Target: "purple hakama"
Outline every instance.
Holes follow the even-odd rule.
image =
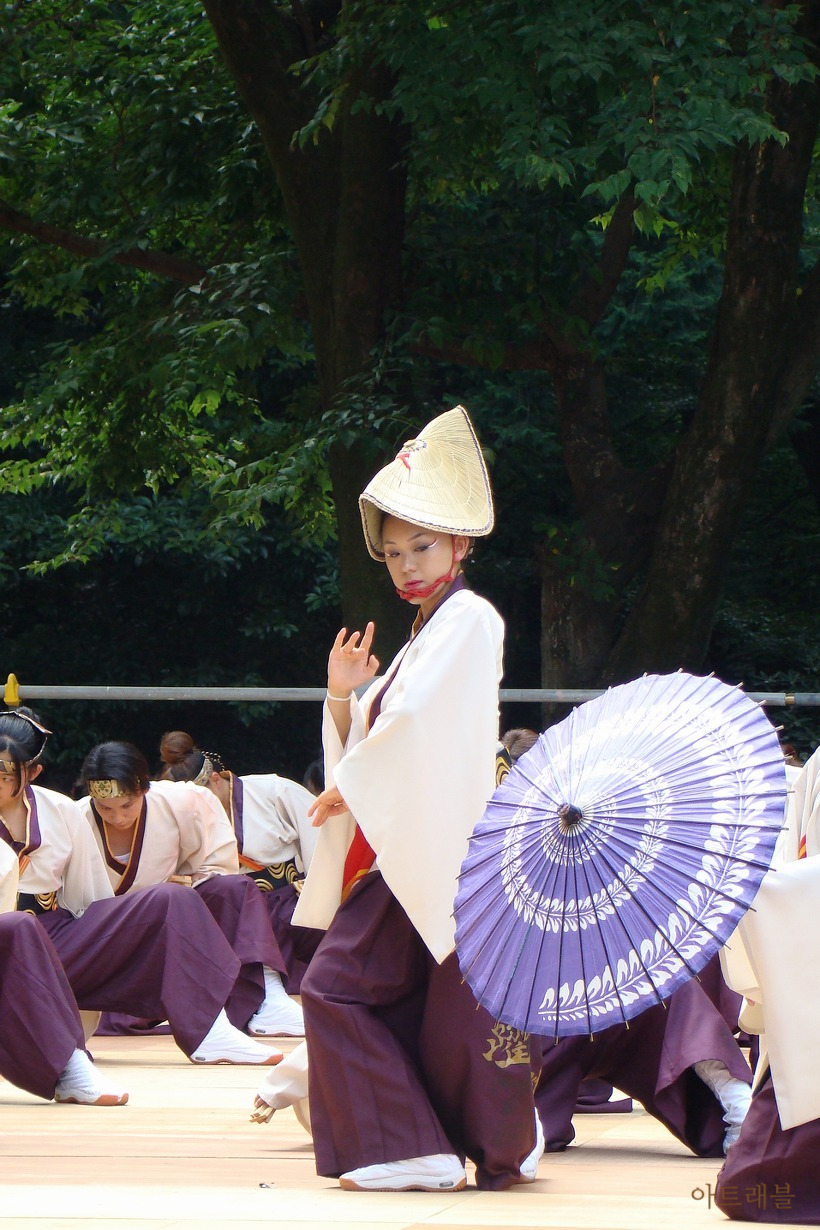
[[[300,994],[301,983],[309,963],[325,933],[321,930],[293,925],[291,920],[299,896],[292,883],[262,893],[272,928],[281,952],[284,965],[283,981],[288,995]]]
[[[476,1164],[478,1187],[498,1191],[518,1182],[518,1167],[534,1146],[531,1069],[527,1035],[494,1021],[476,1002],[462,978],[454,954],[438,966],[378,871],[361,878],[337,913],[308,970],[302,989],[310,1067],[311,1120],[318,1174],[333,1177],[362,1166],[442,1153],[468,1157]]]
[[[576,1136],[571,1122],[583,1078],[591,1077],[606,1080],[639,1102],[677,1138],[699,1156],[722,1157],[725,1128],[721,1103],[692,1069],[694,1063],[709,1059],[721,1061],[733,1076],[749,1082],[752,1074],[724,1019],[695,978],[677,990],[667,1001],[643,1012],[627,1025],[615,1025],[594,1036],[565,1037],[557,1042],[542,1037],[543,1063],[535,1097],[549,1151],[562,1151]]]
[[[16,1086],[45,1099],[53,1098],[57,1081],[75,1050],[84,1048],[83,1032],[74,996],[53,946],[31,915],[13,913],[0,916],[0,1074]]]
[[[733,1034],[739,1033],[738,1019],[743,1003],[743,997],[728,986],[722,972],[719,955],[715,954],[698,974],[697,979],[706,994],[720,1012]]]
[[[227,1016],[237,1028],[244,1029],[265,998],[263,965],[282,974],[286,967],[274,935],[263,894],[255,882],[244,874],[214,876],[195,887],[195,891],[205,904],[240,962],[239,975],[226,1005]]]
[[[242,1031],[263,1002],[265,995],[263,965],[283,974],[284,962],[273,932],[265,901],[265,896],[254,882],[242,874],[212,877],[195,887],[194,892],[202,899],[214,921],[236,955],[240,964],[239,973],[225,1005],[227,1015],[232,1024]],[[103,1014],[96,1032],[100,1035],[138,1035],[167,1033],[168,1029],[161,1023],[164,1018],[134,1016],[120,1011]],[[130,900],[134,894],[128,893],[116,899],[123,901]]]
[[[178,1045],[189,1056],[196,1050],[231,995],[240,972],[239,961],[197,893],[178,885],[164,884],[138,890],[123,897],[93,901],[78,919],[63,908],[38,915],[38,921],[54,944],[80,1009],[123,1012],[151,1019],[167,1019]]]
[[[768,1073],[763,1083],[756,1091],[738,1139],[730,1149],[717,1181],[715,1204],[731,1219],[759,1222],[820,1225],[820,1184],[817,1171],[820,1154],[820,1119],[784,1131],[780,1125],[771,1077]]]
[[[615,1100],[610,1100],[615,1089],[610,1082],[593,1077],[589,1077],[582,1080],[574,1110],[574,1114],[630,1113],[633,1107],[631,1098],[622,1098]]]

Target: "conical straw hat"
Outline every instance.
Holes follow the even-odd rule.
[[[375,475],[359,498],[359,502],[367,548],[372,557],[382,561],[381,530],[383,515],[389,514],[428,529],[476,537],[489,535],[494,525],[493,502],[489,479],[482,452],[466,410],[460,405],[439,416],[426,425],[416,438],[406,442],[395,458]]]

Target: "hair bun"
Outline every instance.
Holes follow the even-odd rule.
[[[163,762],[167,765],[173,765],[179,763],[194,751],[197,750],[195,742],[189,733],[182,731],[173,731],[164,733],[160,745],[160,755]]]

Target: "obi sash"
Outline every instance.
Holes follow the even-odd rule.
[[[16,911],[31,914],[35,916],[51,912],[58,908],[56,889],[44,894],[35,894],[18,892]]]

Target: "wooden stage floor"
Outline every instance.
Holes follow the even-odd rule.
[[[90,1048],[102,1070],[130,1090],[131,1100],[125,1108],[89,1108],[43,1103],[0,1080],[0,1225],[3,1230],[199,1230],[252,1230],[256,1226],[288,1230],[328,1230],[329,1226],[389,1230],[548,1227],[597,1230],[705,1230],[728,1221],[709,1201],[720,1162],[695,1158],[639,1108],[629,1115],[576,1116],[577,1142],[566,1153],[542,1158],[537,1182],[502,1193],[479,1193],[472,1184],[463,1193],[349,1193],[315,1174],[311,1141],[290,1110],[278,1112],[267,1126],[248,1121],[260,1073],[258,1069],[233,1067],[195,1068],[166,1036],[139,1038],[92,1038]]]

